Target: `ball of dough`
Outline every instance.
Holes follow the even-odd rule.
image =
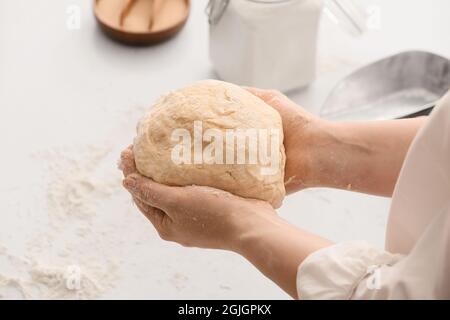
[[[224,190],[239,196],[268,201],[275,209],[280,206],[285,195],[284,179],[285,153],[283,142],[282,120],[278,112],[257,97],[238,86],[229,83],[213,80],[205,80],[186,87],[162,97],[157,101],[146,116],[139,122],[134,143],[134,151],[137,170],[142,174],[161,184],[178,186],[195,185],[212,187]],[[247,134],[239,146],[237,137],[234,141],[226,134],[239,132]],[[250,144],[250,137],[257,137],[258,154],[255,162],[254,144]],[[238,160],[238,153],[245,154],[245,161]],[[182,138],[183,134],[190,134],[191,140]],[[253,154],[253,161],[250,161],[250,149]],[[261,142],[266,135],[266,144]],[[260,156],[261,151],[266,156]],[[223,145],[222,155],[220,149]],[[174,162],[174,156],[178,157]]]

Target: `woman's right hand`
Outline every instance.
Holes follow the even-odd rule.
[[[359,122],[330,122],[319,118],[304,110],[284,95],[277,91],[248,88],[246,89],[260,98],[279,112],[283,121],[284,143],[286,151],[285,183],[287,194],[309,187],[326,187],[350,190],[384,196],[391,196],[404,160],[410,145],[419,129],[427,121],[425,117],[412,119]]]

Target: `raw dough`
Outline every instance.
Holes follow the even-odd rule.
[[[280,206],[285,195],[284,178],[285,154],[283,143],[282,121],[279,113],[258,98],[240,87],[229,83],[213,80],[204,80],[162,97],[158,100],[150,111],[138,125],[134,146],[135,159],[137,168],[140,173],[162,184],[182,186],[189,185],[198,185],[218,188],[243,197],[266,200],[276,208]],[[263,149],[267,156],[280,159],[277,161],[271,160],[270,164],[260,162],[259,153],[257,162],[249,163],[250,140],[246,140],[244,150],[247,159],[244,164],[237,164],[237,155],[242,148],[235,150],[234,157],[235,162],[231,164],[224,159],[229,151],[225,135],[226,129],[236,133],[236,129],[256,129],[260,132],[267,132],[267,145]],[[209,129],[216,129],[224,135],[223,143],[224,149],[223,163],[204,163],[208,158],[204,156],[202,163],[194,162],[194,144],[195,136],[194,123],[201,121],[203,135]],[[181,140],[173,139],[174,129],[183,129],[192,136],[191,163],[177,163],[173,161],[172,153]],[[203,151],[216,139],[204,140],[201,134],[202,140],[200,144]],[[270,166],[275,169],[264,173],[264,169]],[[214,158],[216,153],[210,153]],[[276,142],[276,147],[271,143]]]

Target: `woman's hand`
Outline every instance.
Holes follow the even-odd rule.
[[[284,144],[286,151],[285,185],[288,193],[311,187],[327,187],[343,189],[391,197],[408,149],[416,134],[427,118],[381,121],[335,123],[323,120],[307,112],[297,105],[284,95],[277,91],[246,88],[252,93],[260,98],[279,112],[282,118],[284,134]]]
[[[138,174],[136,170],[132,146],[122,153],[122,169],[125,177],[123,185],[131,194],[140,211],[148,218],[163,239],[176,242],[185,246],[231,250],[244,256],[262,272],[292,296],[296,297],[296,278],[297,268],[308,255],[331,244],[328,240],[294,227],[279,217],[270,205],[264,201],[244,199],[213,188],[191,186],[187,187],[172,187],[159,184]],[[322,186],[340,188],[349,188],[360,191],[379,194],[387,194],[391,193],[406,152],[418,129],[423,124],[424,119],[362,123],[332,123],[324,121],[303,110],[281,93],[249,88],[248,90],[262,99],[278,111],[283,119],[284,141],[287,157],[285,182],[287,191],[292,192],[308,187]]]
[[[259,220],[264,220],[276,217],[276,213],[269,203],[257,200],[244,199],[224,191],[212,188],[196,186],[172,187],[159,184],[138,174],[135,165],[132,146],[122,153],[121,164],[125,178],[123,182],[124,187],[130,192],[136,204],[142,213],[147,217],[164,240],[176,242],[184,246],[217,249],[221,249],[237,251],[238,243],[247,231],[255,228]]]
[[[296,275],[298,266],[308,255],[317,250],[331,244],[329,241],[292,226],[278,216],[270,204],[259,200],[244,199],[223,191],[211,188],[194,186],[184,187],[172,187],[159,184],[138,174],[135,165],[132,146],[122,153],[121,160],[121,165],[125,178],[123,182],[125,187],[131,194],[140,211],[150,220],[162,239],[175,242],[185,246],[228,250],[233,251],[245,257],[263,273],[296,299]]]
[[[285,185],[287,193],[291,193],[306,188],[316,186],[315,167],[314,151],[316,146],[322,138],[326,134],[327,122],[306,111],[280,92],[275,90],[265,90],[245,87],[245,89],[261,99],[266,103],[278,111],[282,118],[284,135],[284,144],[286,152]]]

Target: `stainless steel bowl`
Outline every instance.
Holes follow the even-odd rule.
[[[321,115],[325,118],[336,120],[369,120],[392,119],[421,115],[429,113],[435,104],[450,88],[450,60],[441,56],[432,53],[419,51],[408,51],[386,58],[362,68],[353,73],[344,79],[334,88],[322,107]]]

